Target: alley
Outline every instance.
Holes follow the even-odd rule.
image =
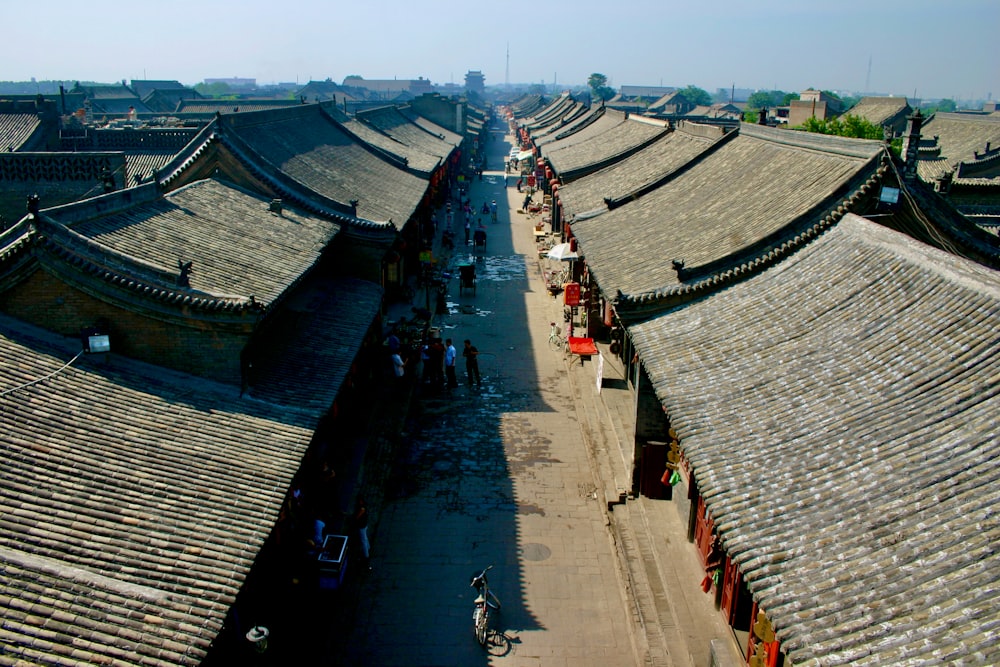
[[[483,386],[467,386],[461,356],[458,361],[459,388],[437,393],[418,383],[402,451],[371,533],[373,570],[363,575],[351,629],[343,628],[335,662],[353,665],[636,665],[629,616],[602,505],[605,500],[585,449],[564,357],[548,346],[549,321],[562,320],[562,304],[547,292],[540,273],[549,260],[539,259],[530,218],[519,211],[522,201],[511,178],[507,188],[501,166],[511,144],[498,125],[488,146],[487,170],[482,179],[472,181],[469,194],[474,209],[495,199],[499,205],[498,221],[481,215],[489,241],[480,257],[465,243],[458,220],[455,226],[457,244],[450,263],[471,262],[478,268],[476,290],[460,290],[457,277],[451,278],[448,294],[449,314],[436,316],[434,325],[461,350],[466,338],[479,348]],[[493,635],[485,652],[472,634],[473,589],[469,587],[470,575],[493,563],[490,581],[504,608],[492,618]]]

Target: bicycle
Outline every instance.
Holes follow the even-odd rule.
[[[568,339],[561,334],[561,328],[554,322],[550,322],[550,335],[548,339],[549,347],[555,351],[565,351],[568,346]]]
[[[489,587],[486,573],[495,566],[491,564],[480,573],[471,577],[470,587],[476,588],[477,596],[474,602],[475,608],[473,616],[474,632],[478,641],[482,646],[486,646],[488,635],[488,628],[490,609],[499,611],[501,607],[500,601]]]

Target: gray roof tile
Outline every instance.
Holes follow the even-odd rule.
[[[622,156],[667,132],[666,122],[649,121],[632,117],[626,119],[625,114],[609,109],[602,119],[574,134],[545,146],[541,154],[564,183],[576,179],[578,174],[583,174],[611,161],[617,162],[616,158]]]
[[[248,350],[248,359],[254,365],[249,380],[251,396],[274,403],[279,403],[321,415],[333,404],[368,332],[380,313],[382,302],[382,288],[376,284],[352,278],[309,280],[285,305],[272,324],[254,346],[266,348],[266,353],[258,355]]]
[[[677,286],[680,282],[670,263],[674,259],[683,260],[688,268],[700,267],[742,252],[754,244],[781,231],[820,204],[842,192],[865,171],[875,172],[877,155],[885,148],[880,142],[851,140],[744,125],[738,135],[697,159],[674,178],[641,197],[599,215],[575,220],[571,225],[590,268],[605,293],[635,295]]]
[[[0,113],[0,152],[16,151],[31,138],[34,133],[41,127],[41,121],[36,113]]]
[[[48,217],[65,223],[72,231],[137,262],[176,273],[178,260],[193,263],[190,279],[191,289],[208,295],[248,297],[252,295],[262,304],[269,304],[280,296],[314,265],[323,250],[340,229],[336,223],[285,207],[280,214],[269,211],[270,200],[213,178],[190,184],[154,200],[105,214],[99,214],[100,204],[96,200],[45,211]]]
[[[675,132],[664,135],[642,150],[610,166],[560,187],[559,198],[563,204],[565,213],[571,217],[605,208],[604,198],[619,199],[661,179],[709,148],[713,142],[722,136],[721,131],[716,130],[708,137],[687,129],[695,129],[699,126],[682,123]]]
[[[345,205],[354,200],[358,201],[358,216],[371,221],[384,222],[391,220],[398,229],[402,228],[416,211],[428,186],[428,181],[408,172],[351,135],[324,110],[329,104],[321,103],[253,113],[225,115],[218,119],[221,131],[234,134],[244,146],[256,154],[252,157],[261,167],[279,171],[313,192]]]
[[[995,271],[942,252],[850,214],[815,241],[775,267],[671,313],[629,328],[637,349],[678,436],[728,553],[739,563],[751,591],[774,624],[783,646],[795,664],[869,664],[994,663],[998,655],[995,632],[1000,623],[1000,552],[995,507],[1000,500],[1000,385],[1000,279]]]
[[[95,359],[85,356],[66,366],[80,346],[1,316],[0,356],[16,362],[0,364],[0,402],[5,426],[0,431],[0,457],[4,462],[0,483],[0,642],[5,656],[31,664],[110,664],[197,665],[214,639],[277,515],[285,493],[310,441],[315,422],[266,403],[238,401],[232,388],[111,356]]]

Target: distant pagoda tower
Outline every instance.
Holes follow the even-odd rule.
[[[481,95],[485,93],[485,77],[481,71],[469,70],[465,76],[465,88],[467,92],[474,92]]]

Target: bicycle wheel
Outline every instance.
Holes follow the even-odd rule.
[[[487,624],[488,616],[485,607],[477,606],[474,616],[474,629],[478,643],[484,646],[486,645],[487,631]]]

